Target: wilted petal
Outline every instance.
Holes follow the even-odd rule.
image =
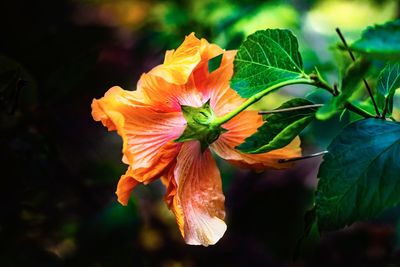
[[[173,175],[177,189],[173,198],[172,209],[175,214],[182,234],[187,244],[208,246],[216,243],[223,235],[226,230],[226,225],[223,220],[225,216],[224,205],[224,196],[222,192],[222,188],[220,174],[209,148],[203,154],[200,149],[200,143],[197,141],[191,141],[183,144],[182,148],[178,156],[176,165]]]
[[[256,132],[257,128],[261,126],[263,122],[261,116],[257,114],[257,111],[244,111],[222,126],[229,131],[220,136],[218,140],[211,145],[212,149],[221,157],[235,165],[242,167],[258,170],[262,170],[267,168],[280,169],[287,168],[293,164],[289,163],[278,163],[279,159],[284,159],[293,157],[297,157],[301,155],[300,140],[297,136],[290,144],[283,148],[260,154],[244,154],[235,149],[236,146],[244,142],[245,138],[249,137]]]

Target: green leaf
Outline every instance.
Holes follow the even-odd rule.
[[[234,74],[231,81],[231,87],[242,97],[247,98],[272,86],[284,82],[304,78],[303,68],[301,56],[298,50],[298,43],[296,38],[289,30],[273,29],[258,31],[248,37],[240,46],[234,61]]]
[[[393,59],[400,59],[400,20],[395,20],[382,25],[376,25],[372,27],[368,27],[362,34],[361,38],[358,40],[351,46],[352,50],[374,57],[378,58]]]
[[[213,58],[211,58],[208,62],[208,69],[209,73],[213,72],[214,71],[220,67],[222,60],[223,54],[221,54]]]
[[[370,66],[370,62],[362,58],[361,58],[350,65],[346,71],[342,83],[340,94],[331,98],[331,100],[318,110],[316,114],[317,119],[321,120],[325,120],[329,119],[339,112],[343,111],[346,104],[356,90],[358,86],[362,81],[363,77],[367,74]]]
[[[386,209],[400,204],[400,124],[379,119],[366,119],[350,124],[332,141],[328,148],[329,153],[324,156],[324,160],[320,167],[318,175],[319,181],[316,195],[317,217],[320,230],[334,230],[350,224],[356,221],[371,218],[378,215]]]
[[[377,88],[379,93],[381,93],[384,97],[388,97],[390,95],[394,94],[395,90],[399,88],[400,86],[400,65],[399,63],[393,64],[388,63],[385,67],[381,72],[378,78],[378,84]]]
[[[263,153],[284,147],[290,143],[314,118],[317,108],[312,107],[302,109],[270,114],[265,117],[265,123],[258,129],[256,133],[246,139],[244,143],[241,144],[236,148],[245,153],[257,154],[258,153]],[[314,104],[306,99],[295,98],[281,105],[278,109],[290,108],[304,106]]]

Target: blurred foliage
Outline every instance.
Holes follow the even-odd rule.
[[[287,171],[270,171],[260,174],[239,170],[219,161],[226,197],[228,231],[219,244],[208,248],[186,246],[183,242],[173,217],[162,201],[164,190],[159,182],[137,189],[127,208],[116,203],[114,193],[118,178],[126,168],[121,162],[120,142],[119,136],[107,134],[101,126],[93,122],[90,113],[91,99],[100,97],[114,84],[133,90],[141,73],[162,62],[165,49],[174,49],[190,32],[229,49],[236,49],[245,36],[257,30],[272,27],[289,28],[300,37],[300,48],[307,71],[317,66],[334,82],[337,65],[348,66],[347,54],[330,50],[338,41],[333,29],[339,25],[349,40],[355,40],[365,26],[399,17],[400,6],[397,0],[377,1],[302,0],[280,1],[242,0],[238,1],[218,0],[191,1],[185,0],[67,0],[49,1],[6,0],[0,2],[0,162],[2,182],[0,189],[0,266],[287,266],[292,260],[292,255],[303,230],[303,213],[312,206],[315,180],[319,159],[308,160]],[[381,219],[384,223],[367,222],[325,237],[320,242],[310,240],[303,256],[290,266],[374,266],[376,262],[399,263],[399,254],[395,247],[395,220],[388,216]],[[325,149],[327,144],[351,118],[346,113],[340,121],[338,115],[325,122],[314,122],[302,133],[304,153]],[[308,87],[297,86],[269,95],[256,108],[274,109],[293,96],[304,96],[316,103],[327,102],[328,96],[323,93],[313,93]],[[397,92],[393,116],[400,118],[399,104],[400,96]]]

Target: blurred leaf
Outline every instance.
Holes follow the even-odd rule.
[[[386,23],[382,25],[376,25],[372,27],[368,27],[362,34],[361,38],[354,43],[351,48],[356,51],[368,55],[379,58],[392,59],[400,59],[400,20],[394,20]]]
[[[256,133],[246,139],[244,143],[241,144],[236,148],[245,153],[249,153],[253,154],[269,152],[270,151],[281,148],[289,144],[314,118],[314,115],[317,109],[315,108],[306,108],[303,109],[271,114],[265,117],[265,123],[258,129]],[[312,105],[313,103],[305,99],[295,98],[281,105],[278,109],[297,107],[308,105]]]
[[[234,61],[234,74],[231,81],[231,87],[242,97],[247,98],[268,88],[279,83],[300,79],[304,76],[301,56],[298,50],[298,43],[296,38],[289,30],[271,29],[259,31],[247,37],[240,47]]]
[[[317,119],[321,120],[325,120],[329,119],[334,116],[337,112],[341,112],[345,107],[346,103],[356,90],[359,84],[368,71],[370,66],[370,62],[365,60],[361,58],[355,62],[350,65],[346,72],[342,82],[342,86],[339,95],[331,98],[331,100],[318,110],[316,114]]]
[[[311,210],[306,211],[304,215],[304,229],[302,235],[299,239],[296,246],[294,253],[294,259],[298,259],[303,253],[304,255],[304,250],[305,250],[317,242],[314,241],[319,240],[319,236],[317,223],[316,218],[316,208],[314,205]]]
[[[10,114],[14,112],[17,107],[21,94],[21,90],[25,88],[25,90],[31,94],[35,92],[36,88],[36,84],[33,79],[30,73],[29,73],[18,63],[12,59],[4,56],[0,56],[0,111],[5,111]]]
[[[324,160],[320,167],[318,175],[319,181],[316,195],[317,217],[320,230],[334,230],[350,224],[358,220],[363,220],[376,216],[388,208],[400,204],[400,163],[399,159],[400,153],[400,123],[392,122],[376,119],[367,119],[349,124],[332,142],[328,148],[329,153],[324,156]]]
[[[359,37],[359,32],[369,25],[383,23],[397,16],[396,12],[397,6],[396,0],[392,1],[385,1],[379,0],[379,4],[375,4],[370,1],[329,0],[323,1],[315,1],[315,5],[312,5],[312,9],[307,13],[306,22],[310,28],[314,31],[324,35],[334,35],[334,28],[339,27],[348,36],[349,40]]]
[[[209,73],[210,73],[219,68],[221,64],[223,54],[221,54],[213,58],[208,61],[208,69]]]
[[[262,30],[268,28],[288,28],[293,29],[298,28],[300,20],[300,13],[296,10],[294,6],[290,4],[285,4],[281,2],[278,6],[275,2],[267,2],[263,4],[255,7],[247,12],[247,14],[242,15],[238,21],[233,25],[233,31],[238,32],[243,32],[247,36],[259,30]]]
[[[97,231],[109,231],[112,229],[117,229],[127,225],[133,226],[137,221],[137,206],[134,198],[130,198],[129,203],[127,207],[121,205],[115,201],[106,206],[94,219],[92,223],[96,226],[91,229]]]

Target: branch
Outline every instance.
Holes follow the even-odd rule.
[[[336,28],[336,31],[343,44],[345,48],[348,52],[353,62],[357,61],[353,53],[349,47],[344,37],[339,28]],[[372,91],[370,87],[365,78],[363,78],[363,82],[365,86],[372,101],[377,116],[380,116],[380,113],[375,100],[373,96]]]

